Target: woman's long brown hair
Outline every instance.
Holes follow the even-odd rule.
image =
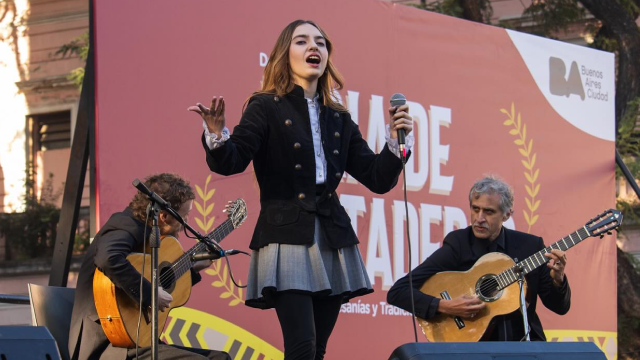
[[[344,85],[344,81],[341,75],[331,60],[331,56],[333,49],[332,43],[323,30],[315,23],[309,20],[295,20],[286,26],[280,34],[270,56],[264,72],[264,76],[261,90],[253,94],[274,94],[278,96],[283,96],[293,90],[295,84],[289,61],[289,51],[291,44],[293,33],[298,26],[305,24],[309,24],[317,28],[325,39],[328,52],[328,56],[326,68],[323,74],[318,80],[318,91],[321,95],[323,104],[337,111],[347,111],[346,108],[336,101],[333,92],[342,89]]]

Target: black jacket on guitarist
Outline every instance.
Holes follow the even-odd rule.
[[[476,238],[471,226],[449,233],[445,238],[442,246],[412,271],[416,316],[427,320],[436,315],[440,299],[420,292],[420,288],[432,275],[445,271],[468,271],[480,257],[490,252],[501,252],[521,261],[546,247],[542,238],[503,227],[498,237],[493,241]],[[529,304],[527,313],[531,329],[530,334],[531,340],[546,340],[541,322],[536,313],[538,295],[547,309],[561,315],[567,313],[570,307],[571,292],[566,276],[563,284],[558,288],[553,285],[548,266],[540,266],[525,276],[528,287],[526,298]],[[520,340],[525,334],[520,311],[496,317],[495,329],[489,337],[482,340]],[[411,312],[411,296],[407,290],[409,280],[407,275],[396,282],[388,293],[388,303]]]
[[[145,229],[144,224],[133,217],[131,209],[127,208],[122,212],[114,214],[101,229],[88,249],[82,264],[77,283],[69,340],[69,352],[72,359],[125,359],[128,349],[112,347],[101,326],[94,301],[93,286],[93,279],[96,268],[100,268],[116,285],[138,302],[139,296],[140,274],[125,258],[133,252],[142,250],[143,236]],[[143,308],[149,307],[151,303],[151,284],[146,279],[143,283]],[[200,275],[192,270],[192,280],[194,284],[200,281]],[[147,238],[152,230],[147,228]]]
[[[94,296],[94,276],[98,268],[119,289],[138,303],[140,298],[140,274],[127,258],[132,252],[143,253],[144,247],[145,232],[148,238],[152,228],[144,224],[145,214],[149,201],[145,194],[138,192],[124,211],[113,215],[101,229],[87,250],[79,273],[76,290],[69,337],[69,353],[72,360],[91,360],[98,359],[119,360],[130,359],[140,354],[139,359],[149,359],[151,355],[151,346],[143,347],[136,355],[136,349],[119,348],[112,345],[105,334],[99,319]],[[187,218],[195,196],[188,182],[175,174],[162,173],[149,176],[145,180],[145,186],[173,205],[182,218]],[[212,350],[184,348],[161,343],[158,347],[159,358],[202,359],[231,360],[227,353]],[[177,236],[182,228],[179,222],[166,212],[161,210],[158,222],[161,235]],[[143,309],[149,308],[151,301],[151,283],[145,279],[142,284],[142,302]],[[203,263],[197,262],[190,268],[192,284],[197,283],[201,278],[197,272],[211,264],[205,260]],[[161,310],[163,306],[160,300],[171,301],[171,296],[163,290],[164,299],[158,299],[158,306]]]

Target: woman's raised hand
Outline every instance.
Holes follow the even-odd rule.
[[[225,125],[225,104],[223,96],[218,97],[214,96],[211,102],[210,109],[199,103],[194,106],[190,106],[187,110],[198,113],[206,123],[210,133],[214,133],[220,138]]]

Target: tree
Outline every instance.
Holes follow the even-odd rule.
[[[86,62],[88,56],[89,46],[89,35],[90,34],[86,33],[74,39],[68,43],[64,44],[56,51],[54,55],[63,57],[74,55],[78,55],[80,59]],[[71,71],[67,78],[74,81],[81,90],[84,77],[84,67],[80,67]]]
[[[603,1],[599,0],[580,0],[581,4],[602,23],[602,35],[613,39],[617,45],[615,49],[617,56],[618,75],[616,89],[616,130],[618,130],[620,121],[626,114],[629,109],[629,104],[640,96],[640,31],[635,21],[638,16],[638,7],[640,0]]]

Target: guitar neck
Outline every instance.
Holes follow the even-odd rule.
[[[549,253],[554,249],[565,251],[573,247],[585,239],[591,236],[585,227],[579,229],[558,241],[534,254],[510,268],[497,275],[497,279],[500,291],[518,280],[518,274],[521,270],[526,275],[537,268],[547,263],[550,259],[543,255]]]
[[[195,262],[192,260],[192,256],[196,254],[209,251],[206,244],[202,242],[197,242],[192,248],[188,250],[172,264],[171,268],[177,279],[189,270]],[[212,239],[219,243],[229,234],[234,230],[234,228],[231,219],[228,219],[210,233],[205,236],[207,238]]]

